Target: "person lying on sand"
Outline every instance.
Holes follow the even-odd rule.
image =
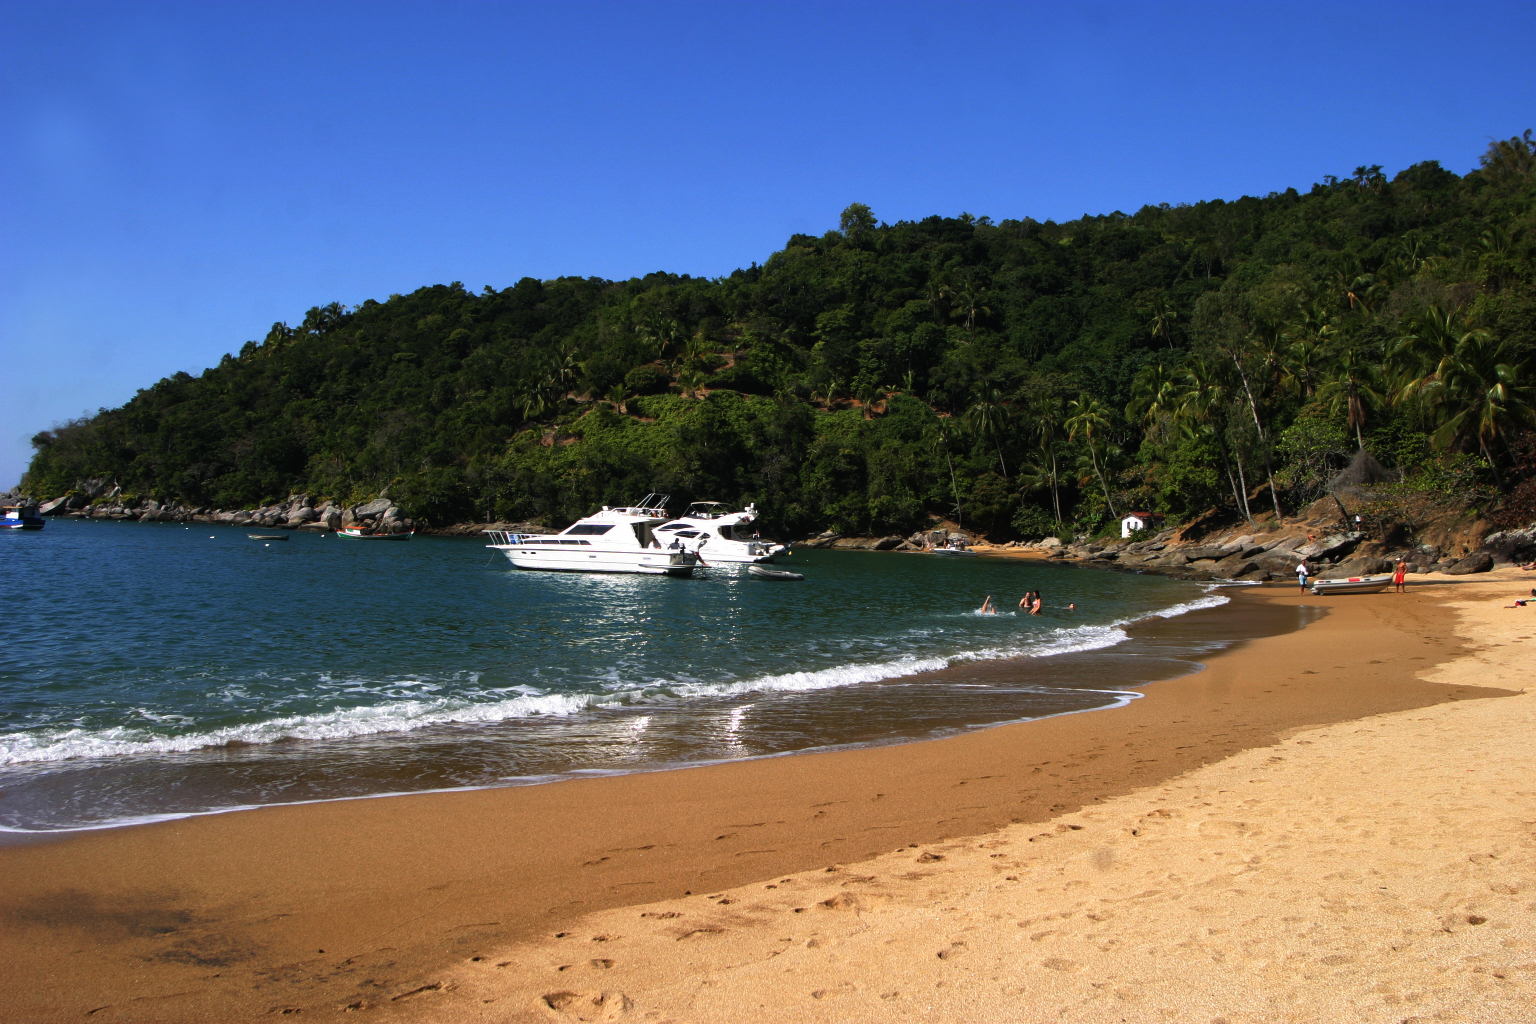
[[[1536,570],[1536,561],[1535,561],[1519,566],[1523,570]]]
[[[1506,608],[1526,607],[1530,599],[1517,599],[1510,605],[1502,606]]]

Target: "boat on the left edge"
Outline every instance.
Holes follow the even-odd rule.
[[[39,505],[34,504],[0,506],[0,527],[15,530],[42,530],[47,521],[37,514]]]
[[[525,569],[586,572],[607,572],[691,576],[700,556],[675,538],[664,548],[654,528],[667,520],[666,495],[650,494],[635,506],[614,508],[604,506],[601,511],[579,520],[558,535],[530,535],[494,530],[484,531],[491,542],[487,547],[501,552],[517,567]]]
[[[341,527],[337,532],[338,536],[365,539],[402,541],[409,540],[413,535],[415,530],[410,530],[400,533],[386,533],[378,532],[370,526],[354,525]]]

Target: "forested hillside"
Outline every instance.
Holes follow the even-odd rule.
[[[39,433],[24,487],[34,497],[60,496],[91,478],[114,480],[126,491],[200,506],[249,507],[298,491],[345,500],[388,491],[406,512],[433,523],[479,519],[569,521],[602,504],[628,503],[649,491],[757,505],[779,531],[907,532],[935,513],[1000,536],[1092,531],[1129,508],[1184,518],[1220,504],[1239,514],[1311,502],[1360,446],[1406,476],[1401,486],[1458,491],[1496,501],[1529,471],[1536,368],[1536,150],[1529,133],[1491,145],[1478,168],[1463,176],[1426,161],[1387,179],[1377,166],[1286,193],[1045,223],[966,216],[886,224],[856,203],[825,236],[796,235],[764,262],[714,280],[658,273],[626,281],[526,278],[500,291],[441,284],[351,308],[332,303],[270,333],[196,377],[179,373],[140,392],[123,407]]]

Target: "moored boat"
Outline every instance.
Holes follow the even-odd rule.
[[[38,506],[34,504],[0,507],[0,528],[15,530],[42,530],[47,521],[37,514]]]
[[[634,507],[605,508],[576,522],[557,535],[531,535],[493,530],[484,533],[493,542],[486,546],[502,552],[517,568],[556,571],[626,573],[691,576],[700,556],[675,536],[664,546],[665,537],[656,531],[657,526],[667,521],[666,495],[650,494]]]
[[[757,516],[755,505],[750,504],[741,512],[732,512],[720,502],[704,501],[691,503],[684,515],[657,528],[656,533],[665,543],[669,537],[678,539],[687,547],[704,556],[709,564],[722,563],[769,563],[790,553],[788,547],[763,538],[754,523]]]
[[[288,541],[290,534],[254,534],[247,534],[248,539],[260,541]]]
[[[1379,592],[1392,584],[1393,578],[1392,574],[1380,574],[1380,575],[1334,579],[1318,579],[1313,582],[1311,588],[1313,593],[1319,595],[1342,593],[1374,593]]]
[[[400,533],[383,533],[367,526],[354,525],[343,527],[337,531],[339,536],[363,539],[403,541],[408,540],[414,535],[414,530],[410,530]]]

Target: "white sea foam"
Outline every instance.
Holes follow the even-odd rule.
[[[0,766],[184,752],[213,747],[268,744],[284,740],[326,740],[409,732],[436,725],[491,724],[523,718],[572,715],[594,707],[682,701],[698,698],[739,696],[753,693],[806,692],[891,680],[939,670],[965,662],[1062,655],[1112,647],[1128,638],[1124,627],[1149,618],[1167,618],[1228,603],[1227,597],[1210,593],[1194,600],[1101,626],[1060,627],[1018,643],[939,656],[911,656],[725,681],[656,680],[645,686],[614,687],[606,692],[568,693],[492,691],[448,697],[396,698],[380,704],[336,709],[328,712],[286,716],[209,730],[163,735],[136,726],[26,730],[0,735]]]

